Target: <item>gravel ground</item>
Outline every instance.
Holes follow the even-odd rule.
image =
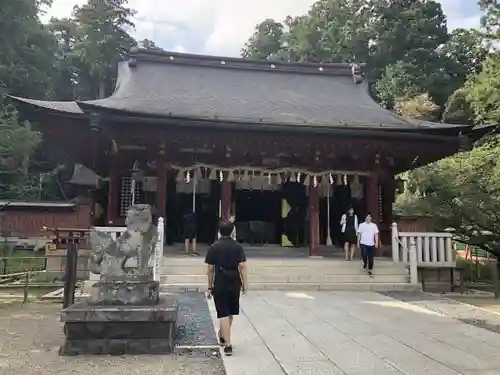
[[[101,356],[59,357],[58,351],[63,339],[62,325],[59,321],[59,312],[62,305],[44,302],[35,302],[21,307],[18,303],[0,304],[0,375],[67,375],[71,374],[80,375],[102,374],[111,375],[130,375],[134,374],[147,375],[151,374],[186,375],[223,375],[225,372],[220,358],[208,356],[201,353],[193,353],[189,355],[133,356],[119,357]]]
[[[212,320],[206,298],[204,293],[193,292],[179,294],[177,300],[179,305],[176,338],[176,345],[218,345]]]
[[[490,312],[447,298],[420,292],[385,292],[384,295],[436,312],[458,320],[462,322],[500,334],[500,316],[498,313]]]

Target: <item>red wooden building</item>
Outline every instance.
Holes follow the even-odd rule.
[[[101,199],[106,210],[108,225],[122,225],[125,211],[132,201],[153,204],[157,215],[166,217],[167,237],[171,241],[178,240],[183,213],[195,207],[199,223],[198,234],[200,242],[209,242],[214,238],[218,217],[234,211],[237,216],[239,238],[244,241],[257,233],[266,242],[300,246],[307,243],[312,255],[319,244],[338,239],[340,215],[353,203],[359,215],[370,212],[383,231],[390,233],[396,174],[454,154],[478,132],[471,127],[418,121],[400,117],[378,105],[370,96],[358,65],[289,63],[138,50],[132,50],[128,60],[120,64],[115,92],[109,97],[98,100],[75,102],[50,102],[16,98],[23,113],[50,140],[109,182]],[[143,174],[144,178],[130,179]]]

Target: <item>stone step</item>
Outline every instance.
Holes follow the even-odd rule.
[[[251,291],[269,290],[288,291],[372,291],[376,292],[399,291],[403,291],[412,292],[421,290],[421,286],[407,283],[385,283],[363,282],[357,283],[250,283]],[[199,292],[206,292],[206,283],[170,283],[160,285],[160,291],[164,293],[178,293],[194,291]]]
[[[342,267],[338,266],[332,267],[305,267],[279,266],[275,267],[265,266],[260,267],[252,265],[249,265],[248,270],[249,274],[254,275],[262,275],[262,276],[279,274],[280,275],[300,275],[307,276],[312,274],[333,275],[344,275],[359,274],[361,271],[361,265],[357,261],[355,265]],[[171,265],[162,267],[162,275],[195,275],[206,274],[206,265],[180,266]],[[380,267],[377,265],[375,267],[377,274],[390,275],[407,275],[408,271],[403,267],[394,266],[390,267]]]
[[[327,283],[360,283],[369,281],[373,283],[403,283],[408,282],[408,276],[404,275],[390,275],[378,274],[372,279],[368,280],[368,276],[360,271],[356,274],[322,275],[324,274],[296,275],[292,274],[256,275],[252,274],[248,275],[250,283],[316,283],[320,284]],[[161,280],[161,284],[175,284],[192,283],[196,284],[206,282],[208,276],[201,274],[195,275],[162,275]]]

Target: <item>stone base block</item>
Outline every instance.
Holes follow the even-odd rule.
[[[101,281],[97,282],[92,285],[89,298],[88,303],[92,305],[145,305],[152,306],[158,304],[159,298],[159,282],[151,280],[128,280],[124,281],[118,280],[113,281]]]
[[[112,355],[135,354],[160,354],[171,353],[174,348],[174,338],[177,316],[177,304],[175,298],[171,297],[161,298],[159,304],[155,306],[99,306],[89,305],[86,301],[78,303],[62,311],[61,319],[64,323],[65,341],[58,354],[65,356],[84,354],[103,354]]]

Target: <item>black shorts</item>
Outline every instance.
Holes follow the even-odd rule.
[[[235,315],[239,315],[239,311],[240,307],[239,305],[240,295],[240,291],[228,290],[222,290],[218,291],[214,290],[213,296],[217,314],[217,318],[223,318]]]
[[[343,238],[344,244],[355,245],[357,244],[357,234],[353,231],[348,231],[343,234]]]
[[[196,227],[186,226],[183,231],[184,237],[184,239],[189,240],[196,239]]]

